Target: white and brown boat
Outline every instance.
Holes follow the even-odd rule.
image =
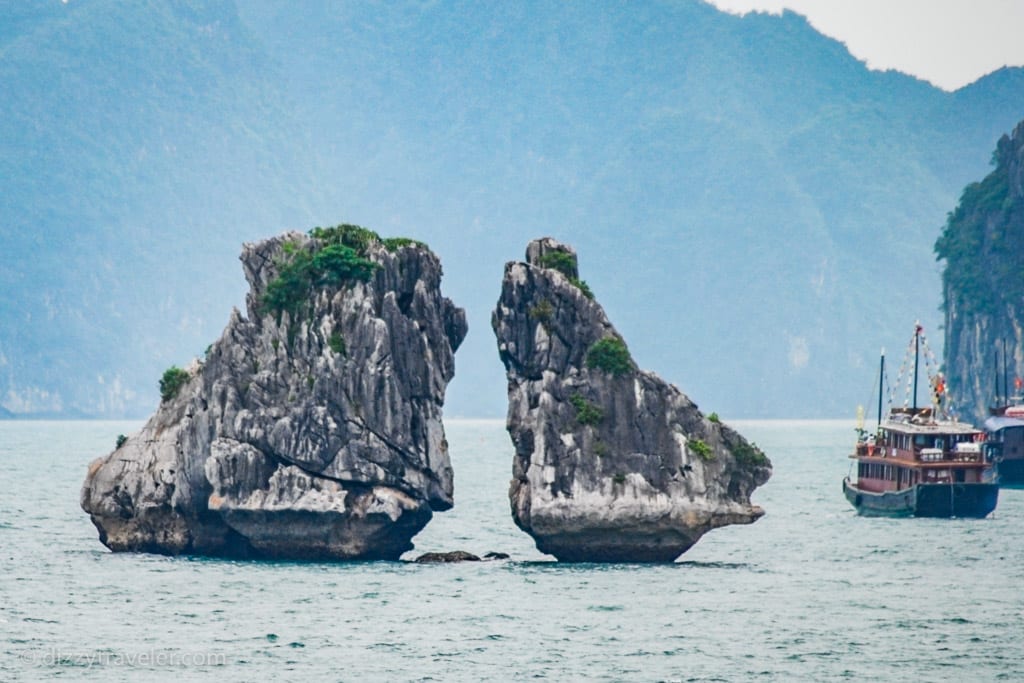
[[[881,417],[881,388],[884,376],[884,353],[880,368],[879,423],[873,436],[861,428],[854,453],[850,456],[857,464],[856,480],[846,477],[842,483],[847,498],[860,514],[876,516],[961,517],[983,518],[996,508],[999,488],[983,447],[985,433],[972,425],[938,415],[946,389],[940,375],[931,378],[933,406],[922,408],[916,406],[917,367],[923,335],[923,329],[918,324],[912,344],[914,355],[914,403],[913,407],[891,408],[883,421]]]

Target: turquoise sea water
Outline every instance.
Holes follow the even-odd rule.
[[[840,493],[853,434],[851,422],[737,422],[733,425],[764,448],[775,464],[775,475],[754,497],[768,512],[757,524],[712,531],[674,565],[562,565],[541,554],[511,520],[507,499],[512,450],[501,421],[448,421],[447,427],[456,479],[456,508],[440,515],[418,536],[412,556],[431,550],[507,551],[510,561],[448,565],[397,563],[310,564],[226,561],[108,553],[77,502],[88,461],[111,450],[117,434],[133,431],[138,424],[106,422],[0,422],[0,680],[390,681],[569,680],[641,681],[1024,680],[1024,490],[1003,490],[995,515],[985,520],[872,519],[857,517]]]

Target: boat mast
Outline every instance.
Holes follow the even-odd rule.
[[[1010,401],[1009,396],[1007,367],[1006,341],[1004,337],[1001,341],[1002,343],[1002,353],[1003,375],[1004,404],[1009,405]]]
[[[919,352],[920,336],[922,329],[919,323],[915,327],[915,333],[914,337],[915,347],[914,372],[913,391],[913,412],[916,413],[917,409],[917,395],[918,373]]]
[[[879,383],[878,410],[878,422],[877,426],[880,428],[882,413],[883,384],[885,361],[885,350],[883,346],[881,350],[880,362]]]
[[[1000,385],[999,380],[1000,376],[999,363],[999,350],[997,346],[994,350],[994,357],[995,393],[994,402],[997,408],[1000,404]]]

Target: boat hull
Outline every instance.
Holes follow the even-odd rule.
[[[1000,486],[1009,487],[1024,487],[1024,459],[1016,459],[1006,459],[997,461],[998,481]]]
[[[997,503],[999,486],[994,483],[937,483],[919,484],[903,490],[878,493],[858,489],[847,476],[843,482],[844,495],[860,514],[866,516],[968,518],[984,518],[994,510]]]

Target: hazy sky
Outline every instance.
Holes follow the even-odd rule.
[[[845,43],[852,54],[875,69],[896,69],[919,77],[947,90],[953,90],[1005,65],[1024,66],[1024,0],[707,0],[719,8],[736,13],[758,10],[777,13],[787,8],[806,16],[817,30]]]

